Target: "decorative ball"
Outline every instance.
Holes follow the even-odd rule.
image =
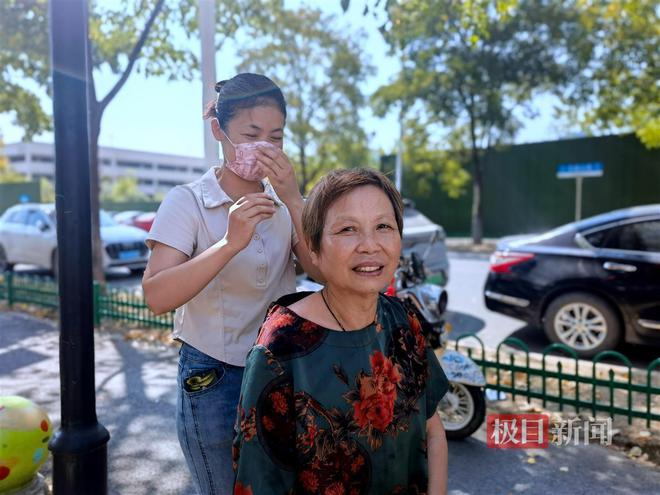
[[[0,396],[0,492],[19,487],[29,482],[44,463],[48,456],[48,442],[52,434],[52,427],[51,422],[45,410],[29,400],[18,396]]]

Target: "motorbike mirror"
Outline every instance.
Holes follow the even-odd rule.
[[[411,266],[415,276],[422,280],[426,278],[426,274],[424,268],[424,264],[422,258],[415,252],[411,252],[410,256],[411,262]]]

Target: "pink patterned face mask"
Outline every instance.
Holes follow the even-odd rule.
[[[257,149],[262,148],[280,149],[271,143],[264,141],[250,142],[246,143],[234,144],[223,130],[226,138],[234,148],[235,152],[235,159],[231,161],[227,161],[225,165],[238,176],[248,181],[260,181],[264,179],[267,174],[257,162]]]

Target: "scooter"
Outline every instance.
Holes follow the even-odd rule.
[[[396,295],[417,315],[427,340],[438,356],[443,370],[449,381],[449,389],[438,405],[438,411],[449,439],[462,439],[468,437],[480,427],[485,418],[486,407],[485,392],[486,380],[479,367],[468,357],[455,350],[448,349],[446,344],[449,325],[445,320],[445,313],[448,302],[447,292],[440,286],[426,283],[426,275],[423,259],[428,254],[428,250],[421,258],[414,252],[401,257],[393,282],[385,292],[389,295]],[[433,239],[428,248],[434,243]]]
[[[445,321],[445,313],[448,302],[447,292],[440,286],[427,283],[424,261],[437,238],[434,234],[422,258],[415,252],[401,256],[399,265],[392,281],[385,291],[386,295],[398,297],[417,315],[426,339],[439,357],[440,364],[449,382],[448,391],[441,400],[437,410],[443,422],[448,439],[462,439],[468,437],[480,427],[485,418],[486,407],[485,392],[486,380],[480,369],[471,359],[456,351],[447,348],[446,343],[449,326]],[[303,276],[299,276],[297,283],[297,291],[318,291],[324,287],[319,284]]]

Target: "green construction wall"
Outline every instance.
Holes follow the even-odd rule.
[[[556,179],[556,165],[569,163],[600,162],[604,164],[604,176],[599,178],[584,178],[583,183],[582,218],[615,209],[644,204],[660,203],[660,150],[648,150],[632,135],[583,138],[511,146],[494,151],[485,157],[483,184],[483,208],[484,236],[491,237],[541,231],[572,221],[575,215],[575,179]],[[442,190],[437,181],[430,181],[435,185],[428,196],[411,196],[419,209],[436,222],[440,223],[450,236],[468,236],[470,232],[472,189],[471,183],[459,199],[451,199]]]
[[[10,207],[21,202],[28,202],[37,203],[41,202],[41,198],[40,185],[38,181],[32,182],[10,183],[0,183],[0,215],[6,211]]]

